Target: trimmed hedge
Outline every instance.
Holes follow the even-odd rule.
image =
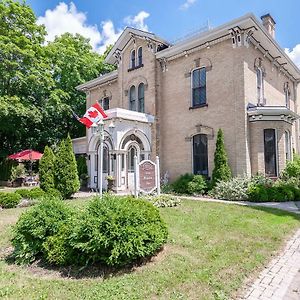
[[[22,197],[19,194],[7,192],[0,192],[0,206],[3,208],[12,208],[16,207],[19,203]]]

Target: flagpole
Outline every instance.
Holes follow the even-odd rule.
[[[102,197],[103,191],[102,193],[103,185],[103,147],[104,129],[104,123],[102,119],[101,119],[98,124],[100,133],[99,139],[100,141],[100,159],[99,157],[100,162],[100,166],[99,183],[99,193],[101,199]]]

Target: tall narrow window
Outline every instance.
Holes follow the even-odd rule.
[[[135,147],[133,146],[131,146],[128,151],[128,172],[134,172],[134,158],[137,153],[137,151]]]
[[[138,50],[138,66],[142,66],[143,62],[142,48],[141,46]]]
[[[198,134],[193,137],[193,173],[196,174],[201,175],[208,176],[208,144],[207,135],[203,134]]]
[[[109,152],[107,146],[104,146],[103,149],[103,173],[108,173],[109,171]]]
[[[273,177],[277,177],[277,156],[276,133],[275,129],[265,129],[264,132],[264,150],[265,168],[265,172],[266,176]]]
[[[263,72],[261,68],[259,66],[257,69],[257,91],[258,105],[264,105],[264,83]]]
[[[290,91],[288,82],[286,82],[284,86],[285,99],[286,107],[289,108],[290,108]]]
[[[144,114],[144,83],[140,83],[138,87],[138,110],[139,112],[143,112]]]
[[[137,51],[133,50],[131,52],[131,66],[129,67],[134,68],[136,67],[136,52]]]
[[[206,69],[205,67],[203,68],[197,69],[192,72],[192,106],[195,107],[201,105],[206,104]]]
[[[289,131],[285,131],[285,147],[286,161],[292,160],[290,159],[292,158],[291,151],[291,138],[290,133]]]
[[[131,86],[129,94],[129,110],[136,111],[136,90],[135,86]]]
[[[103,98],[100,102],[101,107],[102,105],[103,110],[108,110],[109,108],[109,99],[110,98],[107,97]]]

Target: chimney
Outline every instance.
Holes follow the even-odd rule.
[[[275,25],[276,23],[270,14],[266,14],[261,17],[261,19],[263,23],[263,25],[271,36],[275,39]]]

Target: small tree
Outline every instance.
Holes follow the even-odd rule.
[[[231,177],[231,172],[230,168],[228,164],[228,160],[226,150],[225,151],[224,138],[223,133],[221,129],[218,130],[216,145],[216,148],[214,156],[214,169],[212,175],[212,183],[213,187],[218,181],[228,181]]]
[[[40,187],[45,191],[55,188],[54,175],[55,156],[51,148],[47,146],[46,146],[44,150],[44,153],[40,161],[39,166],[39,171]]]
[[[71,139],[68,134],[67,140],[61,142],[56,156],[55,167],[55,186],[57,190],[59,190],[64,198],[70,198],[73,194],[79,190],[80,184],[78,176],[77,166],[75,156],[73,151]]]

